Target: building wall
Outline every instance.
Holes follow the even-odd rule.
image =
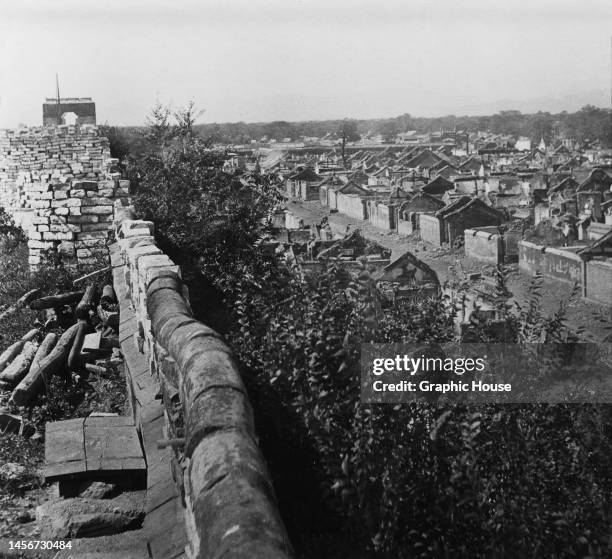
[[[550,209],[548,203],[539,203],[534,206],[534,225],[536,225],[542,221],[550,218]]]
[[[395,211],[394,213],[395,206],[391,206],[371,199],[368,203],[368,220],[374,225],[382,229],[389,230],[395,229]]]
[[[445,225],[447,227],[448,235],[443,235],[443,240],[453,245],[458,237],[463,240],[463,234],[466,229],[471,228],[479,228],[501,224],[501,217],[491,215],[478,211],[478,209],[468,208],[467,210],[459,212],[458,214],[444,219]]]
[[[114,216],[114,202],[118,199],[126,199],[129,193],[129,181],[121,180],[121,173],[112,173],[118,161],[111,159],[108,140],[99,134],[97,127],[60,126],[52,128],[35,128],[0,131],[0,202],[9,212],[28,225],[29,260],[32,266],[40,265],[44,250],[57,253],[67,265],[94,264],[100,254],[107,254],[105,244]],[[23,215],[26,211],[30,214],[26,220]]]
[[[599,239],[609,232],[612,228],[612,224],[598,223],[591,223],[587,229],[587,239],[590,241]]]
[[[300,197],[304,200],[308,201],[311,200],[319,200],[319,188],[317,183],[309,182],[301,182],[300,187]]]
[[[355,218],[361,220],[367,219],[366,204],[366,200],[357,195],[350,195],[341,193],[337,193],[337,208],[339,212]]]
[[[286,211],[285,216],[285,224],[284,226],[288,229],[292,229],[296,230],[303,227],[303,220],[295,215],[290,211]]]
[[[433,215],[424,214],[420,214],[419,219],[420,236],[422,240],[436,246],[441,246],[443,241],[441,223],[439,219]]]
[[[407,221],[400,219],[398,222],[397,232],[401,235],[411,235],[415,230],[413,227],[412,222],[408,220]],[[417,218],[418,220],[418,215]]]
[[[464,247],[465,255],[493,265],[497,265],[502,263],[504,259],[503,243],[500,235],[496,231],[495,233],[484,230],[466,229],[464,232]]]
[[[572,283],[577,282],[582,285],[583,283],[583,262],[579,256],[571,252],[550,247],[546,247],[526,241],[519,241],[519,269],[528,273],[533,274],[538,271],[544,275],[562,281]]]
[[[337,210],[338,208],[338,192],[332,189],[328,189],[328,206],[332,209]]]
[[[504,262],[507,263],[513,262],[514,263],[518,262],[519,248],[519,243],[522,239],[522,233],[518,231],[506,231],[503,236],[502,240],[503,242]]]
[[[92,125],[96,125],[96,115],[95,104],[92,100],[91,102],[60,102],[59,109],[56,102],[43,104],[43,126],[56,126],[58,123],[57,117],[59,112],[60,117],[66,113],[74,113],[78,116],[77,124],[81,125],[85,124]]]
[[[328,194],[329,190],[327,186],[321,186],[319,190],[319,201],[321,204],[326,206],[329,205]]]
[[[591,260],[586,263],[586,298],[591,301],[603,304],[607,306],[612,306],[612,259],[607,259],[603,261],[597,260]]]

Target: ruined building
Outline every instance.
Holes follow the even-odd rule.
[[[60,98],[58,103],[58,98],[47,98],[43,104],[43,126],[55,126],[61,124],[66,124],[70,125],[77,124],[96,124],[96,111],[94,101],[89,97],[84,97],[80,98]]]

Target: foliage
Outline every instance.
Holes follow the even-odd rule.
[[[106,124],[99,126],[100,134],[108,139],[110,149],[111,157],[123,160],[130,154],[130,144],[127,136],[120,127],[119,127]]]
[[[154,222],[167,251],[223,294],[232,326],[226,335],[244,367],[246,381],[256,409],[260,441],[271,468],[284,517],[300,556],[325,558],[551,557],[603,556],[606,550],[610,516],[609,496],[612,485],[611,410],[604,406],[437,406],[433,401],[394,406],[360,404],[360,345],[387,342],[442,342],[454,339],[455,309],[448,299],[436,298],[387,306],[367,265],[351,275],[334,260],[323,262],[316,274],[302,276],[290,271],[261,244],[267,215],[279,202],[273,179],[256,174],[238,177],[223,171],[223,154],[210,151],[195,135],[185,142],[167,143],[162,135],[153,136],[158,146],[139,162],[141,181],[137,208]],[[552,318],[543,315],[539,301],[542,292],[536,279],[526,306],[514,310],[507,303],[507,272],[496,271],[498,309],[508,320],[511,339],[523,344],[545,331],[545,340],[572,341],[576,336],[567,323],[564,304]],[[174,134],[188,131],[176,121],[168,130]],[[207,321],[207,308],[195,308],[197,315]]]
[[[241,263],[251,260],[251,249],[261,236],[262,222],[279,202],[280,196],[274,184],[257,173],[239,177],[223,170],[226,153],[209,149],[192,131],[190,111],[180,113],[176,123],[171,123],[167,112],[157,110],[153,115],[150,140],[157,148],[146,155],[134,166],[138,177],[138,196],[135,201],[136,210],[143,216],[156,222],[162,244],[174,247],[185,258],[196,255],[210,262],[233,262],[237,271]],[[176,139],[180,140],[178,144],[172,142]]]

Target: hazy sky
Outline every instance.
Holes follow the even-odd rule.
[[[612,12],[612,0],[106,0],[99,2],[80,0],[0,0],[0,128],[40,124],[43,97],[55,95],[55,72],[59,72],[61,96],[92,96],[96,102],[99,123],[140,124],[157,100],[179,106],[192,99],[204,110],[203,122],[378,117],[408,113],[420,116],[487,113],[506,108],[524,110],[573,110],[589,102],[600,105],[610,104]]]

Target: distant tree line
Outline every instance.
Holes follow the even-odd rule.
[[[442,130],[478,131],[529,137],[533,141],[539,141],[542,137],[549,143],[553,137],[564,136],[578,140],[598,140],[608,146],[612,146],[612,110],[588,105],[573,113],[564,112],[556,114],[541,112],[530,114],[523,114],[519,111],[509,110],[492,115],[480,116],[459,116],[451,115],[433,118],[416,117],[406,114],[386,119],[354,120],[359,134],[381,134],[385,140],[390,141],[399,133],[415,130],[418,134]],[[213,142],[242,144],[265,138],[281,141],[286,138],[297,140],[305,137],[322,137],[328,134],[332,137],[339,139],[338,131],[342,128],[343,120],[295,122],[277,121],[266,123],[212,123],[195,126],[200,134]]]
[[[347,119],[293,122],[280,121],[253,123],[244,122],[193,124],[193,131],[209,144],[247,144],[254,140],[259,141],[263,139],[281,142],[287,139],[294,141],[301,140],[305,137],[321,138],[326,137],[342,141],[342,131],[350,124],[351,133],[348,141],[367,135],[382,135],[384,141],[392,142],[398,133],[413,131],[420,134],[442,130],[464,132],[486,132],[528,137],[534,142],[539,142],[542,137],[549,144],[552,139],[563,136],[582,142],[586,140],[601,142],[604,147],[612,147],[612,110],[588,105],[573,113],[563,112],[555,114],[544,112],[526,114],[513,110],[502,111],[494,115],[476,116],[459,116],[451,115],[433,118],[417,117],[407,114],[385,119]],[[147,143],[144,137],[145,127],[113,127],[106,125],[106,129],[111,140],[111,150],[114,156],[121,158],[128,153],[136,155],[147,152]]]

